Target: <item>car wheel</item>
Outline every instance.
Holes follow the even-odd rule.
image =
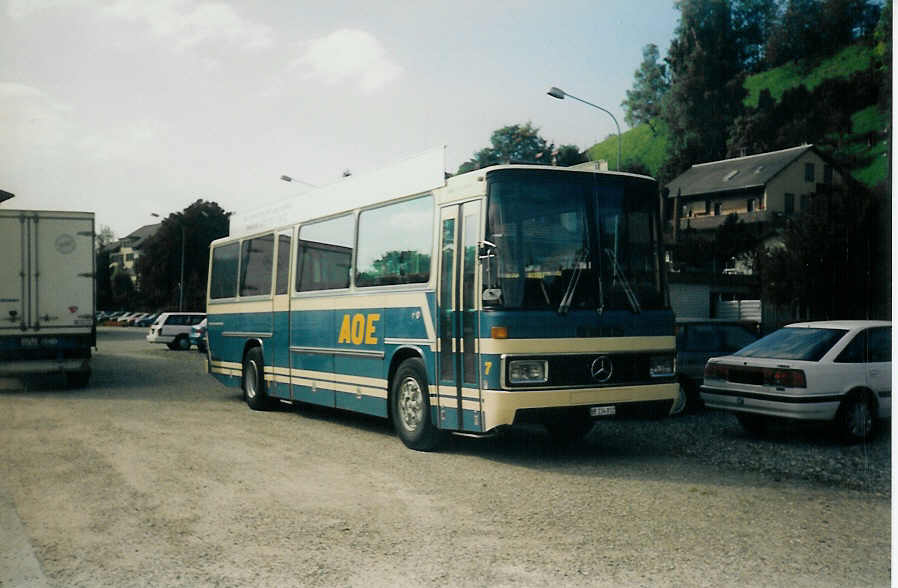
[[[760,435],[766,432],[768,425],[768,420],[765,416],[751,413],[736,413],[736,416],[743,429],[748,433],[754,435]]]
[[[186,335],[181,335],[176,339],[175,343],[178,350],[188,350],[191,345],[189,339]]]
[[[395,430],[404,444],[411,449],[422,451],[430,451],[436,448],[443,435],[434,425],[432,420],[425,366],[420,358],[411,358],[402,362],[394,376],[390,397],[392,418]]]
[[[177,345],[175,341],[166,343],[167,347],[171,350],[175,350],[177,349]]]
[[[872,404],[864,394],[853,394],[843,401],[836,418],[836,426],[843,441],[847,443],[857,443],[868,439],[873,436],[875,422]]]
[[[242,381],[242,386],[244,393],[244,399],[249,407],[254,410],[264,410],[268,408],[268,398],[265,390],[264,373],[264,365],[261,351],[259,347],[254,347],[247,352],[243,362]]]

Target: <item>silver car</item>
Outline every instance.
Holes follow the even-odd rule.
[[[873,434],[877,418],[889,418],[891,402],[891,322],[860,320],[797,323],[778,330],[733,354],[709,360],[705,368],[701,396],[708,407],[733,411],[745,429],[751,432],[762,432],[770,417],[804,420],[831,421],[846,442],[862,441]]]

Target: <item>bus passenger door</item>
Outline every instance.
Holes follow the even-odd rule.
[[[439,427],[451,430],[482,431],[480,400],[477,339],[478,327],[476,272],[477,243],[480,225],[480,202],[470,202],[462,205],[447,206],[441,210],[440,225],[440,262],[438,292],[439,323],[438,374]]]
[[[291,266],[292,230],[284,230],[277,235],[275,258],[275,285],[272,307],[272,336],[270,340],[270,348],[266,350],[266,376],[269,394],[274,397],[290,399],[290,353],[289,349],[290,319],[289,271]]]

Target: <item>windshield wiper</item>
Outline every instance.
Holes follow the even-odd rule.
[[[630,285],[619,264],[615,255],[611,250],[606,248],[604,251],[611,261],[612,265],[613,276],[619,279],[629,303],[634,313],[641,313],[641,307],[635,293]],[[614,281],[612,281],[612,286],[614,285]]]
[[[588,248],[583,248],[575,262],[575,266],[572,275],[558,309],[557,312],[562,315],[566,314],[570,308],[577,285],[589,254]]]

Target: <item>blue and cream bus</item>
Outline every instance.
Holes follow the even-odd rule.
[[[661,256],[658,190],[654,179],[636,175],[540,166],[500,165],[448,178],[424,191],[390,194],[388,189],[342,188],[338,196],[309,193],[276,223],[245,230],[211,244],[207,302],[209,372],[225,384],[241,387],[249,407],[262,410],[273,402],[310,403],[390,418],[401,440],[411,449],[432,450],[446,431],[480,436],[517,423],[542,422],[557,441],[571,441],[586,435],[596,417],[613,415],[626,406],[649,405],[668,413],[681,399],[675,372],[674,318],[668,302]]]

